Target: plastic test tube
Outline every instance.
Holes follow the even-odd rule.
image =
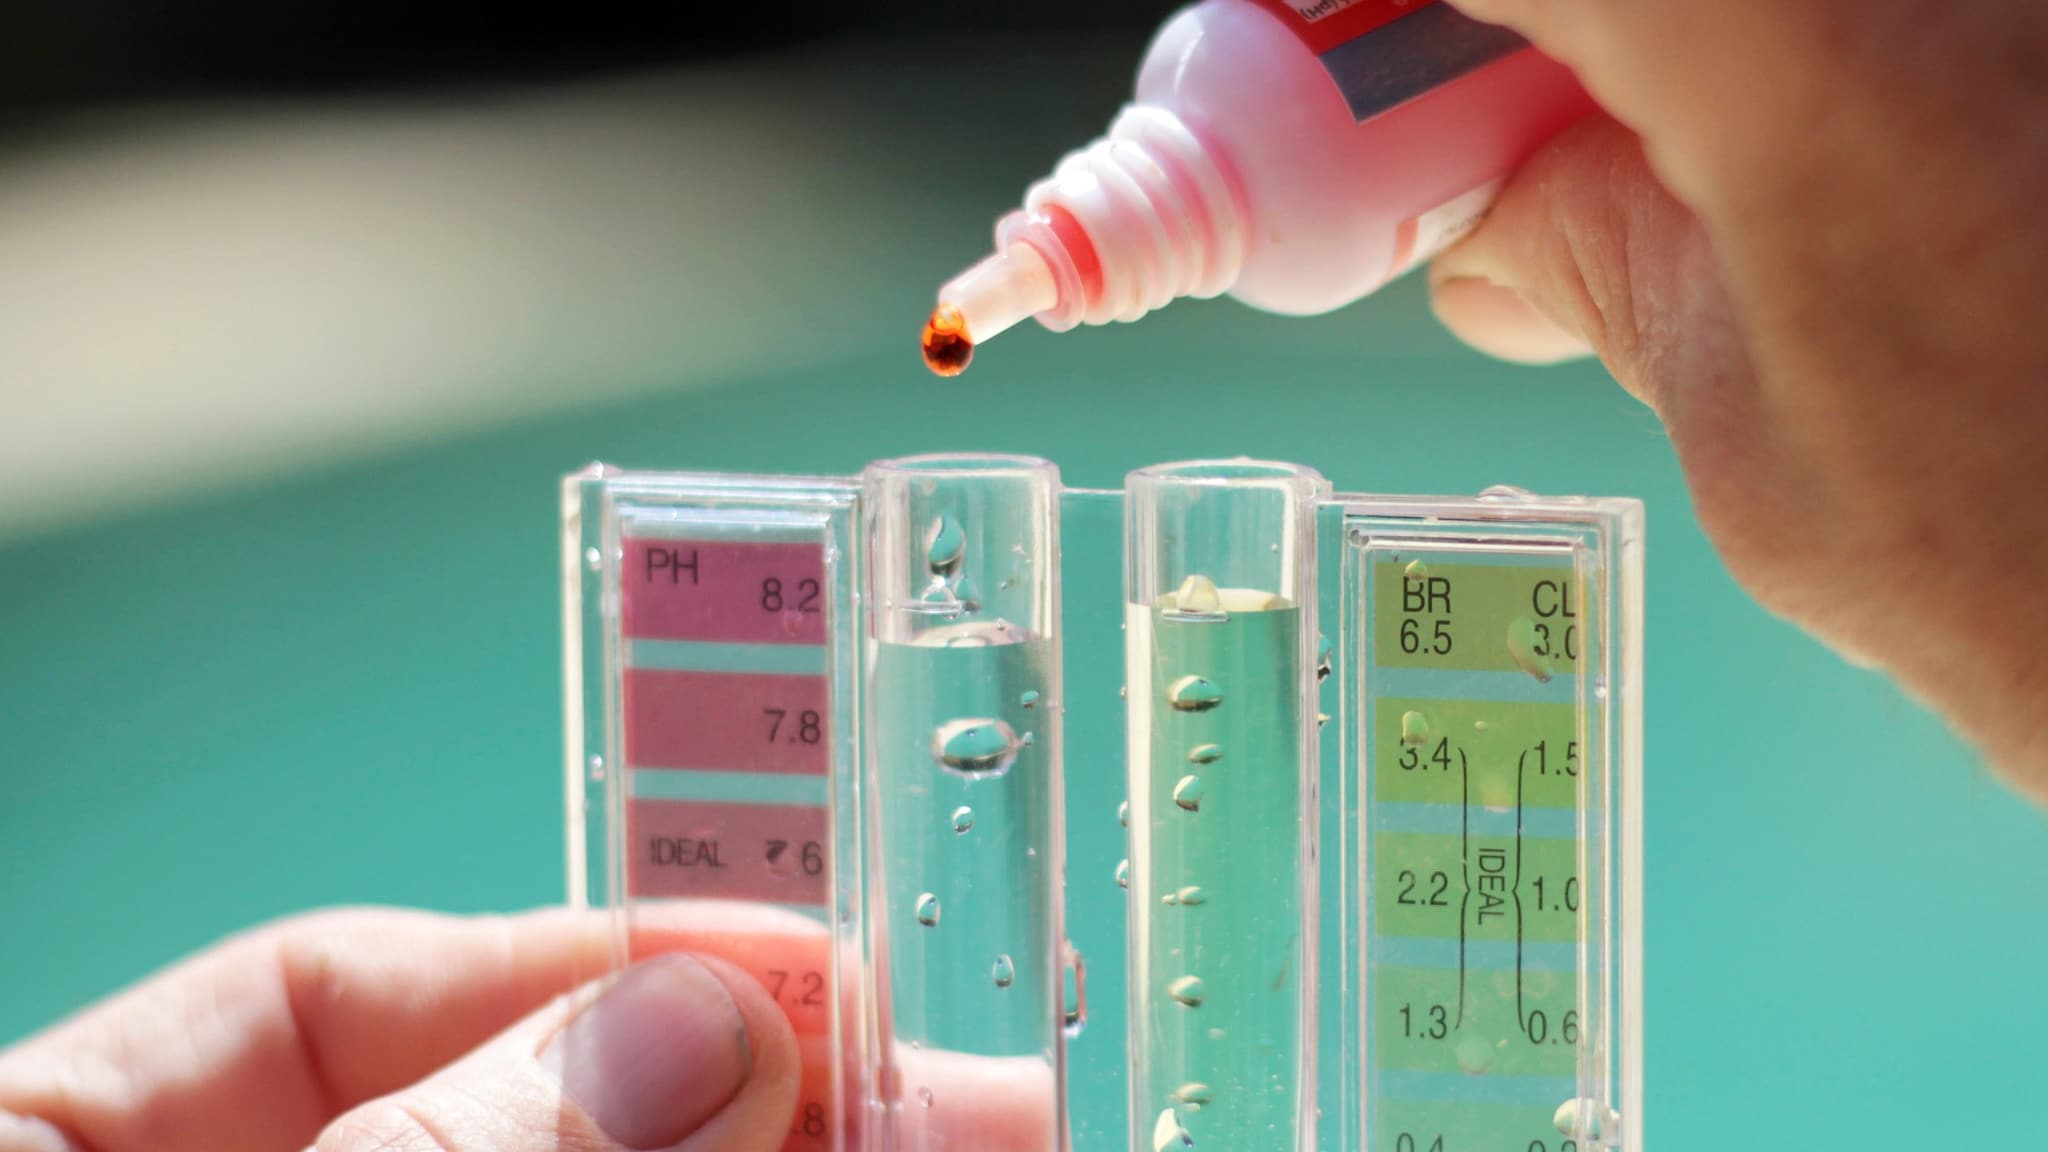
[[[1065,1145],[1063,1033],[1061,1027],[1061,807],[1058,645],[1058,473],[1052,464],[1027,457],[952,456],[904,459],[872,465],[863,476],[869,546],[868,811],[867,849],[873,1061],[879,1072],[874,1110],[883,1150],[926,1152],[974,1147],[1055,1150]]]
[[[1309,796],[1315,744],[1314,507],[1327,485],[1311,469],[1241,461],[1158,466],[1130,474],[1126,487],[1130,956],[1131,1149],[1160,1152],[1185,1147],[1311,1152],[1315,1147],[1314,974],[1316,912]]]

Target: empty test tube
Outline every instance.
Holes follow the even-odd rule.
[[[868,542],[867,866],[873,1059],[878,1147],[896,1152],[934,1152],[982,1146],[993,1125],[1002,1127],[1005,1147],[1060,1149],[1065,1134],[1059,897],[1061,818],[1058,640],[1058,473],[1047,461],[1019,457],[945,456],[873,464],[862,478]]]
[[[1315,746],[1314,507],[1327,486],[1315,472],[1291,466],[1238,461],[1160,466],[1131,473],[1126,484],[1126,531],[1130,949],[1131,1150],[1166,1152],[1185,1147],[1309,1152],[1315,1147],[1314,974],[1316,912],[1309,801]]]

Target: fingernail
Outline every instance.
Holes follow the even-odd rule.
[[[1432,303],[1439,318],[1457,337],[1481,351],[1501,359],[1530,364],[1551,364],[1590,355],[1591,347],[1543,314],[1515,289],[1477,277],[1454,277],[1432,284]]]
[[[558,1033],[541,1054],[541,1062],[559,1077],[566,1095],[611,1139],[631,1149],[663,1148],[687,1138],[734,1098],[752,1070],[745,1023],[726,986],[698,960],[682,954],[652,958],[631,968]]]

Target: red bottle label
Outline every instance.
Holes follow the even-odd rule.
[[[1527,42],[1507,29],[1475,21],[1434,0],[1254,0],[1288,26],[1316,54],[1347,101],[1354,118],[1362,122],[1527,47]]]
[[[1436,2],[1429,0],[1256,0],[1286,23],[1319,55],[1328,50]]]

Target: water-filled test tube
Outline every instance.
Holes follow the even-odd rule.
[[[1126,540],[1130,950],[1131,1149],[1135,1152],[1167,1152],[1184,1147],[1310,1152],[1315,1146],[1314,973],[1316,912],[1310,801],[1316,726],[1314,506],[1326,485],[1315,472],[1293,466],[1238,461],[1158,466],[1128,476]]]
[[[1055,1150],[1065,1145],[1060,904],[1061,826],[1057,468],[1044,461],[1020,457],[945,456],[873,464],[862,477],[868,542],[867,860],[873,1062],[878,1071],[871,1117],[880,1140],[869,1146],[900,1152],[976,1149]]]

